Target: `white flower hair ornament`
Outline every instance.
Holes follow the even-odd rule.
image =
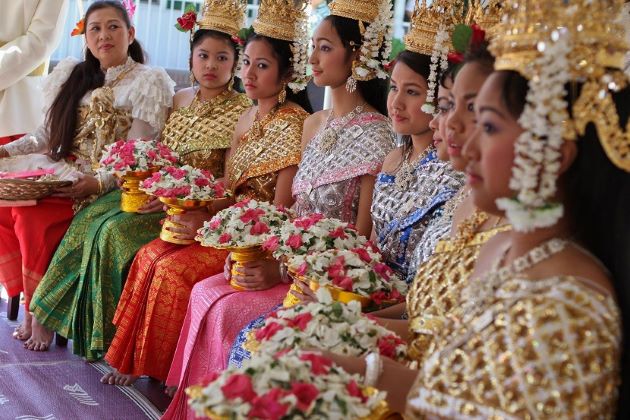
[[[361,46],[359,56],[352,64],[352,73],[348,78],[346,82],[346,89],[350,92],[355,92],[357,85],[357,81],[367,81],[376,78],[386,79],[388,75],[386,67],[389,63],[389,58],[392,48],[393,26],[393,13],[390,0],[383,0],[380,5],[378,14],[374,21],[365,30],[362,22],[359,22],[362,34]]]
[[[568,117],[565,87],[570,79],[570,68],[567,55],[571,52],[569,36],[567,32],[553,31],[548,42],[539,42],[538,47],[541,55],[532,63],[537,75],[531,77],[525,107],[518,121],[521,126],[526,129],[518,138],[515,145],[515,158],[509,187],[517,192],[516,196],[511,198],[501,198],[496,200],[497,206],[506,212],[507,217],[515,230],[526,232],[541,228],[552,226],[563,216],[563,205],[554,201],[561,162],[561,149],[566,136],[565,123]]]
[[[291,64],[293,71],[290,83],[287,84],[294,94],[299,92],[305,89],[310,79],[307,73],[309,36],[308,33],[308,19],[297,19],[295,25],[296,41],[291,44],[290,47],[292,53]]]

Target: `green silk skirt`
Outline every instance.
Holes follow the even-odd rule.
[[[117,190],[105,195],[78,213],[75,217],[54,255],[50,265],[33,296],[30,309],[41,324],[73,340],[73,352],[91,361],[103,358],[116,331],[112,321],[129,268],[138,250],[144,245],[158,237],[161,228],[160,221],[164,216],[162,212],[144,215],[122,212],[120,208],[121,191]]]

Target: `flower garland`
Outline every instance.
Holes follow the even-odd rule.
[[[526,105],[518,123],[526,129],[518,138],[515,145],[515,158],[509,188],[518,191],[517,197],[496,199],[497,206],[505,211],[515,230],[525,232],[554,225],[563,215],[563,204],[549,201],[555,194],[561,156],[560,150],[564,141],[564,128],[563,121],[567,120],[567,103],[565,99],[565,86],[570,78],[568,60],[568,55],[571,50],[568,35],[553,31],[551,43],[539,43],[539,51],[543,52],[532,64],[538,74],[530,79]]]
[[[216,181],[212,174],[208,171],[195,168],[187,165],[178,168],[171,166],[162,169],[143,181],[140,186],[140,189],[148,194],[165,198],[174,198],[184,200],[207,200],[225,197],[226,193],[222,183]]]
[[[289,351],[276,354],[260,354],[244,363],[241,368],[229,368],[220,373],[213,373],[205,381],[205,385],[189,387],[186,391],[190,397],[188,402],[193,411],[201,418],[209,417],[243,419],[251,418],[275,420],[295,418],[324,419],[355,419],[366,418],[383,407],[386,394],[382,392],[367,393],[360,385],[361,376],[347,373],[329,359],[316,353],[308,352]]]
[[[273,354],[286,349],[297,348],[316,348],[350,356],[362,356],[376,350],[383,356],[403,361],[407,353],[407,346],[404,340],[362,313],[361,305],[356,300],[348,303],[334,302],[327,289],[321,288],[317,292],[318,302],[297,305],[274,313],[267,317],[263,326],[254,332],[257,343],[256,353]]]
[[[441,25],[437,32],[434,46],[431,57],[430,72],[428,80],[428,89],[425,104],[422,105],[421,110],[426,113],[431,115],[435,114],[435,95],[437,88],[437,82],[438,74],[448,68],[448,58],[449,50],[448,46],[449,34],[445,27]]]
[[[382,0],[378,15],[372,23],[368,26],[363,35],[360,51],[359,58],[353,62],[351,76],[347,79],[346,88],[350,93],[356,91],[357,80],[362,81],[370,80],[377,77],[385,80],[388,76],[385,66],[389,64],[389,58],[392,47],[393,29],[392,25],[393,19],[393,11],[391,7],[391,3],[387,0]]]
[[[99,172],[114,174],[118,176],[124,176],[127,172],[136,171],[148,171],[154,168],[165,166],[170,166],[178,163],[179,156],[169,148],[160,142],[153,140],[130,139],[128,140],[120,140],[105,147],[100,162]]]
[[[309,37],[308,34],[308,19],[297,19],[295,25],[296,40],[290,45],[291,53],[292,51],[291,63],[293,71],[291,81],[287,86],[295,93],[297,93],[305,89],[310,78],[307,74]]]
[[[263,245],[263,249],[272,252],[273,257],[277,259],[289,258],[295,255],[302,255],[312,252],[320,252],[332,249],[351,249],[366,245],[367,238],[358,234],[356,230],[347,223],[333,218],[325,218],[320,214],[314,214],[309,216],[298,218],[284,224],[277,235],[270,236]]]
[[[245,200],[217,213],[210,221],[206,221],[203,227],[198,230],[196,239],[203,246],[220,248],[237,247],[250,247],[262,245],[270,236],[278,233],[281,227],[291,216],[290,210],[261,201],[251,200]]]

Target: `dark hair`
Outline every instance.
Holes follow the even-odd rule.
[[[278,80],[289,74],[292,70],[291,59],[293,55],[290,42],[257,34],[252,32],[247,39],[245,46],[246,45],[253,41],[262,41],[266,42],[272,47],[273,55],[278,60],[279,69]],[[313,112],[312,106],[307,94],[306,89],[304,89],[297,93],[294,93],[288,86],[286,89],[286,100],[296,103],[309,113]]]
[[[447,80],[448,81],[452,84],[459,68],[459,66],[451,65],[449,63],[449,65],[446,70],[445,70],[440,74],[439,79],[439,86],[440,86],[446,89],[450,89],[446,84]],[[436,96],[437,98],[437,94],[436,92]]]
[[[402,50],[397,56],[395,60],[395,64],[402,63],[406,65],[416,73],[425,79],[427,83],[431,72],[431,57],[426,55],[406,50]],[[403,145],[401,166],[406,156],[410,151],[413,146],[411,135],[403,135],[401,140]]]
[[[630,336],[630,286],[627,282],[630,276],[630,221],[627,214],[630,207],[630,174],[617,167],[610,161],[603,148],[596,129],[593,123],[588,123],[584,135],[578,137],[576,159],[560,180],[566,199],[567,214],[571,216],[572,230],[574,237],[600,260],[611,273],[616,294],[622,315],[623,338],[626,343]],[[503,76],[502,99],[512,115],[518,117],[523,111],[528,90],[528,82],[523,76],[513,71],[499,71]],[[621,363],[622,383],[618,403],[618,418],[630,418],[630,409],[627,402],[630,397],[630,349],[624,343]],[[621,128],[626,126],[630,111],[630,87],[613,94]],[[578,98],[582,86],[576,83],[567,86],[569,104],[573,104]]]
[[[193,50],[207,38],[213,38],[219,40],[227,41],[227,42],[233,50],[235,60],[233,70],[236,69],[239,58],[239,51],[238,46],[231,36],[225,33],[219,31],[206,29],[198,29],[194,34],[190,43],[190,47],[189,68],[192,73],[192,58]],[[233,77],[234,82],[233,85],[235,90],[239,90],[240,84],[240,80],[235,73]]]
[[[479,65],[489,76],[494,70],[494,64],[495,60],[494,56],[490,53],[488,49],[488,45],[487,41],[483,41],[483,42],[477,45],[472,46],[465,52],[464,57],[463,64],[454,70],[455,77],[461,67],[466,64],[475,63]]]
[[[362,38],[359,26],[359,21],[352,19],[329,14],[324,20],[330,22],[332,26],[340,37],[342,44],[347,51],[347,57],[349,58],[353,50],[360,49]],[[365,101],[383,115],[388,115],[387,108],[387,95],[388,81],[384,79],[375,78],[368,81],[357,81],[357,89]]]
[[[103,86],[106,77],[101,69],[99,60],[86,48],[84,61],[75,66],[70,75],[60,89],[47,114],[46,123],[49,133],[50,156],[57,161],[67,157],[73,144],[77,128],[78,108],[81,100],[87,92]],[[94,3],[87,9],[84,20],[86,24],[90,14],[97,10],[110,7],[116,9],[120,14],[128,29],[132,26],[128,14],[120,2],[116,1],[103,0]],[[128,46],[128,54],[135,62],[144,63],[144,52],[139,42],[134,39],[133,43]]]

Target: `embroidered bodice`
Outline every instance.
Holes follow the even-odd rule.
[[[227,91],[207,102],[203,102],[195,98],[189,106],[179,108],[171,113],[162,133],[162,142],[178,153],[183,162],[194,167],[209,170],[215,177],[219,178],[223,176],[226,150],[230,147],[233,133],[237,122],[241,114],[251,105],[251,101],[243,94]]]
[[[438,161],[436,153],[433,149],[415,165],[407,182],[403,185],[397,182],[397,174],[379,173],[375,184],[371,212],[378,245],[388,264],[404,279],[412,279],[417,266],[409,265],[414,251],[424,240],[424,234],[428,224],[448,200],[456,194],[463,182],[462,175],[452,170],[450,163]]]
[[[299,164],[301,157],[301,140],[304,121],[309,114],[305,110],[289,107],[283,107],[267,120],[262,121],[262,135],[257,135],[252,127],[243,137],[228,162],[228,186],[234,194],[237,201],[247,198],[273,202],[278,171],[285,168]]]
[[[585,279],[563,276],[538,280],[515,278],[507,281],[495,292],[494,298],[477,309],[470,319],[463,320],[452,317],[435,331],[434,348],[421,368],[416,382],[409,395],[406,418],[423,418],[427,417],[497,419],[547,418],[562,419],[585,418],[614,418],[618,387],[620,380],[619,361],[621,348],[620,314],[612,296]],[[460,305],[456,298],[453,304]]]
[[[485,213],[478,212],[460,224],[455,238],[443,240],[438,243],[433,254],[425,263],[418,267],[416,275],[407,296],[407,312],[409,319],[410,340],[409,351],[410,359],[417,365],[421,366],[426,357],[435,351],[434,335],[441,329],[443,324],[448,317],[454,316],[459,309],[457,303],[461,289],[466,283],[474,268],[479,251],[482,245],[499,232],[509,230],[509,225],[502,226],[485,231],[477,232],[477,228],[483,224],[488,217]]]
[[[364,175],[377,175],[386,156],[394,146],[394,136],[388,119],[381,114],[366,112],[358,115],[338,128],[338,138],[330,154],[325,153],[320,145],[325,130],[320,130],[306,147],[296,175],[293,182],[292,192],[295,199],[294,208],[298,215],[305,215],[319,213],[351,223],[355,223],[358,211],[360,184],[360,177]],[[343,124],[336,119],[330,122],[331,127]]]

